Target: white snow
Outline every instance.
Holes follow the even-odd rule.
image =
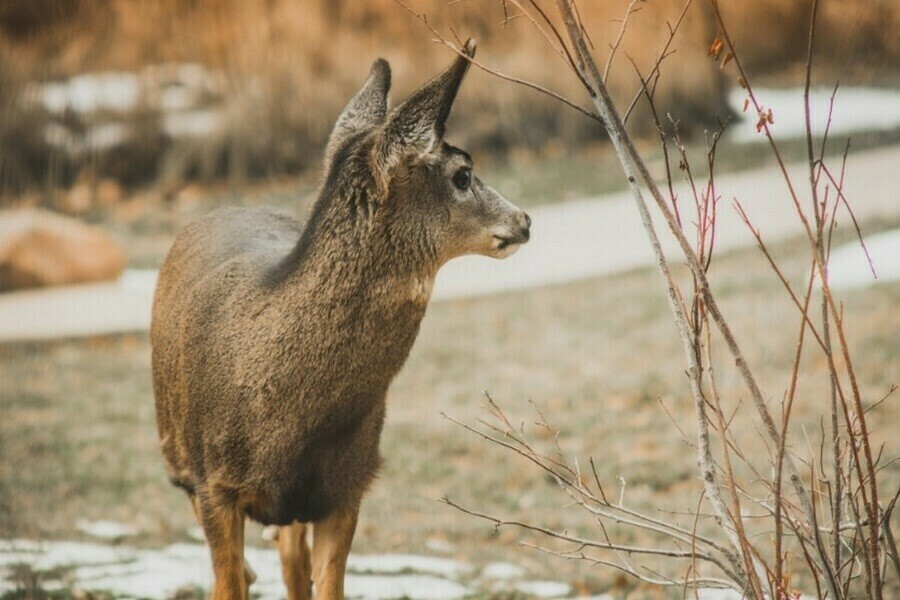
[[[77,529],[93,537],[104,539],[118,539],[136,534],[136,529],[122,523],[106,520],[93,521],[79,520],[75,524]]]
[[[526,571],[521,567],[515,564],[500,562],[493,562],[486,565],[483,569],[481,575],[483,579],[500,580],[505,580],[524,577]]]
[[[877,280],[873,275],[864,251],[858,240],[832,250],[830,257],[828,275],[830,286],[835,289],[852,289],[880,283],[894,282],[900,280],[900,228],[875,235],[863,237],[877,275]]]
[[[838,88],[835,98],[829,135],[844,135],[855,132],[888,130],[900,127],[900,90],[859,87]],[[764,110],[772,109],[774,123],[768,127],[777,140],[805,136],[805,119],[803,88],[772,89],[768,88],[754,88],[754,94]],[[747,111],[743,110],[748,91],[738,87],[729,92],[729,103],[733,110],[742,116],[742,120],[730,126],[728,135],[735,142],[764,141],[764,132],[756,132],[757,117],[751,101]],[[814,135],[821,136],[825,130],[833,88],[812,88],[810,92],[811,122]]]
[[[196,107],[204,97],[220,94],[225,86],[225,79],[223,75],[195,63],[151,65],[138,72],[126,72],[116,71],[87,73],[64,80],[45,83],[33,87],[27,100],[39,102],[49,113],[58,114],[69,112],[86,114],[104,111],[126,113],[135,109],[142,103],[152,104],[155,100],[164,111],[178,111]]]
[[[447,577],[456,577],[472,570],[472,566],[452,559],[406,554],[387,554],[383,555],[351,555],[348,561],[348,571],[360,573],[367,573],[371,572],[396,574],[408,571],[441,575]]]
[[[65,577],[74,589],[109,592],[116,597],[136,597],[161,600],[169,597],[179,589],[190,586],[208,589],[213,582],[207,546],[199,544],[175,544],[158,550],[105,545],[94,543],[56,542],[38,542],[27,540],[0,540],[0,592],[14,589],[7,580],[9,566],[27,563],[34,571],[47,571],[59,568],[71,569]],[[418,600],[453,600],[469,595],[471,590],[455,578],[472,570],[469,565],[448,559],[425,556],[396,554],[392,555],[351,555],[345,585],[347,597],[368,600],[384,600],[406,597]],[[277,551],[270,548],[250,548],[245,549],[245,558],[259,578],[250,591],[265,598],[280,599],[285,595]],[[51,578],[47,585],[58,585]]]
[[[345,581],[345,594],[350,597],[377,600],[384,599],[411,598],[417,600],[453,600],[470,595],[470,590],[459,583],[432,576],[422,575],[392,576],[358,576],[348,575]]]
[[[456,548],[453,544],[445,540],[438,538],[429,538],[425,543],[425,548],[433,552],[448,554],[454,552]]]
[[[48,143],[72,155],[78,155],[93,151],[110,149],[125,142],[130,134],[129,121],[140,115],[159,118],[163,132],[174,138],[211,136],[222,129],[225,113],[214,104],[221,103],[227,86],[224,75],[197,64],[164,64],[148,66],[139,72],[108,72],[86,73],[66,80],[35,84],[22,96],[22,103],[41,107],[55,120],[48,123],[44,131],[44,138]],[[79,122],[73,126],[60,119],[75,115]]]
[[[50,570],[71,565],[93,565],[112,564],[135,559],[136,554],[134,550],[124,547],[103,545],[92,543],[68,542],[39,542],[27,540],[0,540],[0,566],[7,566],[22,563],[30,565],[33,569],[41,571]]]
[[[81,75],[62,81],[43,84],[39,89],[39,95],[44,106],[50,113],[61,113],[67,111],[82,113],[106,110],[125,112],[135,107],[139,101],[141,89],[140,79],[137,74],[129,72],[100,72]]]

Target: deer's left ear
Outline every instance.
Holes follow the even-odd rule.
[[[420,88],[391,112],[384,124],[375,149],[375,166],[387,178],[391,170],[405,158],[423,156],[429,153],[439,145],[444,135],[446,122],[460,86],[470,64],[469,59],[475,56],[476,41],[471,38],[465,44],[463,51],[466,56],[459,56],[449,68]]]
[[[361,88],[348,103],[339,117],[329,138],[325,153],[325,166],[331,165],[338,148],[348,139],[357,134],[374,129],[383,123],[387,111],[389,90],[391,85],[391,72],[389,64],[383,59],[378,59],[372,64],[368,77]]]

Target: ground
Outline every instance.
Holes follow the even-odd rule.
[[[531,398],[559,429],[562,446],[582,459],[595,456],[602,481],[614,490],[620,475],[627,483],[625,501],[643,509],[685,511],[695,504],[700,490],[692,452],[660,404],[692,435],[690,402],[680,345],[655,270],[645,269],[615,277],[431,306],[410,359],[391,389],[382,448],[386,463],[364,504],[354,548],[355,553],[426,552],[442,547],[448,556],[479,565],[499,560],[517,563],[533,578],[566,581],[579,593],[624,592],[629,584],[610,571],[561,560],[518,546],[535,538],[507,528],[495,533],[490,525],[436,502],[445,495],[466,506],[505,517],[533,518],[548,526],[599,536],[588,518],[570,505],[553,483],[511,453],[485,443],[441,415],[472,423],[484,415],[482,390],[486,390],[518,420],[532,422]],[[186,498],[166,482],[157,447],[149,367],[149,344],[145,334],[0,347],[0,415],[0,538],[83,539],[77,521],[108,519],[126,524],[138,532],[126,541],[137,546],[156,546],[188,540],[195,525]],[[786,388],[799,318],[757,252],[745,250],[719,258],[711,271],[716,291],[770,402],[777,403]],[[900,380],[900,310],[900,284],[892,283],[844,293],[844,317],[865,400],[872,405]],[[824,399],[825,366],[808,354],[798,400],[794,450],[801,458],[810,455],[803,432],[816,444]],[[900,435],[899,404],[890,400],[870,409],[875,440],[889,440]],[[805,273],[803,244],[794,241],[776,248],[792,281],[801,283]],[[722,393],[732,408],[746,394],[725,361],[719,366]],[[739,438],[755,451],[763,452],[746,407],[739,412]],[[895,490],[900,480],[898,463],[890,463],[882,474],[886,492]],[[898,223],[873,223],[865,229],[873,232]],[[254,531],[247,537],[255,545],[266,545]]]
[[[476,574],[497,560],[519,566],[527,579],[570,583],[572,593],[655,598],[660,592],[638,588],[608,569],[562,560],[519,545],[543,541],[513,529],[500,530],[438,502],[444,495],[469,508],[499,516],[524,519],[594,537],[602,535],[588,517],[573,507],[553,482],[515,455],[481,440],[449,419],[472,423],[485,416],[484,390],[546,445],[552,440],[533,428],[532,400],[559,430],[561,447],[584,463],[593,456],[606,489],[622,491],[626,504],[668,516],[694,509],[701,489],[689,440],[694,436],[690,396],[682,351],[656,271],[646,268],[624,274],[563,285],[431,304],[409,361],[391,388],[382,450],[386,463],[364,504],[354,548],[356,554],[412,553],[437,555],[474,565]],[[157,447],[147,335],[137,334],[0,347],[0,539],[92,541],[81,522],[109,520],[127,527],[112,547],[126,553],[196,542],[196,526],[186,497],[167,482]],[[800,319],[757,250],[742,250],[718,257],[711,270],[711,282],[769,402],[777,408],[787,386]],[[235,194],[222,189],[188,187],[170,196],[150,189],[90,218],[111,227],[127,242],[132,267],[156,267],[182,224],[218,204],[271,204],[302,214],[316,183],[313,176],[300,182],[269,183]],[[878,403],[900,379],[900,282],[842,291],[844,319],[876,443],[900,436],[900,409],[895,397]],[[483,178],[523,207],[622,189],[621,173],[609,148],[597,147],[572,156],[565,148],[544,148],[540,156],[515,156],[510,164],[477,160]],[[815,457],[826,401],[826,369],[810,351],[804,360],[790,448],[802,460]],[[759,465],[767,459],[744,390],[728,359],[715,365],[726,406],[737,411],[733,431]],[[720,173],[772,164],[763,144],[724,143],[719,150]],[[804,283],[808,250],[800,240],[778,244],[774,250],[795,287]],[[24,589],[11,597],[39,597],[48,574],[23,569],[15,575]],[[882,478],[884,495],[891,496],[900,483],[895,449],[888,446]],[[854,150],[900,141],[900,130],[854,135]],[[254,525],[247,538],[265,565],[275,561]],[[795,139],[780,146],[788,162],[805,157],[805,142]],[[900,226],[896,220],[863,223],[867,235]],[[689,146],[702,177],[702,141]],[[609,532],[633,543],[644,540],[611,526]],[[851,230],[838,229],[836,244],[853,240]],[[482,596],[504,596],[485,585]],[[63,587],[51,595],[70,596],[74,590]],[[685,283],[686,269],[676,264],[678,278]],[[664,165],[658,158],[650,167],[660,174]],[[842,142],[834,142],[828,153],[842,151]]]

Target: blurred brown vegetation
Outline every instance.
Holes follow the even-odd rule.
[[[449,50],[433,42],[430,32],[392,0],[9,0],[0,4],[0,196],[12,197],[36,189],[47,199],[60,187],[113,180],[127,186],[151,183],[175,190],[187,180],[244,179],[292,174],[317,166],[321,149],[334,118],[362,80],[373,58],[384,55],[394,67],[394,99],[401,98],[451,60]],[[207,135],[176,135],[164,125],[165,110],[151,93],[123,114],[85,113],[69,109],[53,114],[32,99],[39,84],[87,73],[132,72],[193,62],[222,77],[220,86],[205,101],[219,118],[215,131]],[[601,129],[551,100],[473,69],[456,108],[450,131],[453,141],[474,150],[497,152],[523,147],[538,151],[547,144],[571,146],[601,137]],[[503,24],[504,12],[500,1],[474,0],[449,4],[446,0],[408,0],[413,9],[426,12],[437,29],[479,38],[481,61],[502,71],[529,78],[581,101],[578,84],[523,18]],[[703,128],[728,113],[725,97],[729,83],[706,52],[714,27],[705,1],[697,0],[691,8],[664,67],[657,97],[659,107],[679,119],[687,130]],[[864,80],[900,59],[896,32],[900,23],[900,6],[892,0],[840,0],[822,4],[819,58],[838,71],[849,65],[867,65],[856,78]],[[749,68],[757,72],[786,72],[803,60],[810,0],[744,2],[740,0],[721,0]],[[651,67],[684,3],[680,0],[638,1],[611,75],[611,89],[623,100],[635,94],[638,83],[626,54],[646,73]],[[583,1],[580,7],[602,62],[619,29],[628,1]],[[122,135],[108,144],[91,146],[82,152],[71,152],[49,138],[48,127],[64,128],[67,136],[83,134],[111,120]],[[647,115],[636,114],[632,126],[648,130]]]

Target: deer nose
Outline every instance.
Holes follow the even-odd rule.
[[[520,220],[521,234],[525,241],[528,241],[530,238],[530,231],[531,219],[529,215],[523,211],[520,214]]]

